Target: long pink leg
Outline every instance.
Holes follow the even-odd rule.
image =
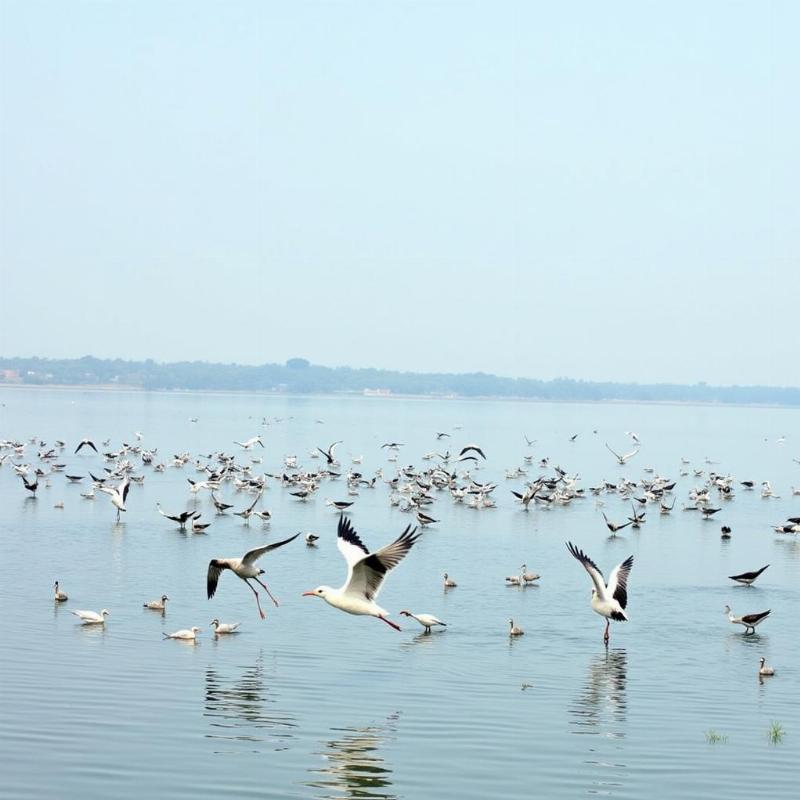
[[[256,577],[255,580],[264,588],[276,607],[280,605],[279,604],[275,597],[272,595],[267,586]]]
[[[260,616],[262,620],[265,619],[265,615],[261,608],[259,596],[257,590],[254,589],[248,580],[245,580],[246,583],[251,590],[255,595]]]
[[[401,628],[396,624],[385,618],[381,616],[376,617],[381,620],[393,628],[398,631],[401,631]]]
[[[609,631],[610,621],[607,620],[607,622],[604,635],[604,641],[607,643],[609,640]]]

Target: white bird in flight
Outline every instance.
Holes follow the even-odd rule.
[[[294,540],[300,533],[289,538],[272,544],[252,549],[244,554],[243,558],[213,558],[209,563],[207,575],[207,591],[208,599],[212,599],[216,591],[219,578],[224,570],[229,569],[246,583],[256,596],[257,604],[261,619],[265,619],[265,615],[260,605],[259,593],[248,581],[254,580],[264,588],[276,607],[280,604],[271,593],[265,583],[259,580],[258,576],[264,574],[264,570],[258,568],[255,563],[259,558],[269,551],[276,549]]]
[[[354,529],[349,519],[342,517],[339,521],[337,532],[337,545],[347,564],[348,572],[346,582],[338,589],[323,585],[302,595],[321,597],[330,605],[350,614],[374,616],[399,631],[400,627],[387,618],[388,612],[375,603],[387,573],[405,557],[420,535],[409,525],[395,541],[370,554]]]

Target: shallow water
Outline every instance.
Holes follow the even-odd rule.
[[[388,478],[399,465],[431,466],[420,455],[477,441],[488,454],[475,479],[498,481],[496,509],[473,510],[440,495],[431,513],[441,522],[430,528],[388,581],[379,601],[404,628],[399,634],[374,619],[350,617],[301,592],[345,577],[335,540],[336,517],[323,498],[345,499],[345,481],[324,483],[313,501],[300,504],[272,480],[260,504],[274,513],[270,527],[215,515],[207,495],[190,496],[186,478],[199,478],[192,464],[158,474],[144,466],[145,484],[131,486],[127,511],[119,525],[106,495],[89,502],[59,473],[31,500],[7,462],[0,469],[0,578],[5,619],[0,730],[4,796],[34,798],[57,789],[63,796],[320,798],[565,797],[594,794],[622,797],[795,797],[800,737],[799,540],[774,534],[770,526],[800,512],[790,487],[800,481],[800,410],[782,409],[249,396],[1,389],[0,439],[65,438],[67,472],[96,473],[106,465],[95,453],[71,454],[82,436],[132,442],[137,429],[167,462],[173,452],[241,451],[232,443],[263,432],[266,445],[238,458],[264,457],[254,470],[279,473],[286,454],[315,469],[307,451],[343,439],[337,454],[346,470],[352,455],[365,455],[357,469],[370,477],[379,466]],[[677,480],[675,510],[667,517],[650,505],[645,526],[610,539],[593,496],[559,508],[521,510],[509,492],[523,483],[503,476],[531,452],[535,463],[545,454],[588,486],[623,475],[640,478],[646,465]],[[299,540],[263,558],[267,583],[282,603],[260,622],[251,592],[231,574],[223,575],[214,600],[205,599],[205,566],[213,556],[237,556],[258,543],[278,540],[300,530],[319,533],[319,548],[309,549]],[[629,623],[614,625],[608,650],[602,644],[603,621],[589,609],[589,578],[563,547],[567,539],[585,549],[606,572],[631,553],[636,558],[630,581]],[[770,480],[780,500],[740,490],[709,523],[681,509],[689,490],[704,478],[679,477],[682,456],[699,468],[759,481]],[[357,498],[350,517],[368,546],[379,548],[413,520],[388,504],[388,488],[380,482]],[[172,512],[195,502],[212,526],[206,535],[183,534],[154,510],[157,501]],[[749,638],[724,618],[726,602],[739,614],[772,608],[771,617]],[[436,614],[449,625],[428,636],[397,613],[403,608]],[[538,585],[519,590],[503,583],[523,562],[543,576]],[[71,608],[110,609],[106,627],[80,627]],[[640,454],[620,468],[603,445],[629,451],[628,429],[643,442]],[[726,575],[771,564],[753,588],[732,585]],[[196,625],[204,629],[197,644],[163,640],[161,633]],[[213,639],[211,618],[242,622],[240,634]],[[619,496],[606,494],[604,511],[617,521],[631,509]],[[164,592],[171,598],[164,617],[141,606]],[[396,465],[379,446],[394,439],[405,443]],[[779,674],[760,683],[756,671],[762,654]],[[780,744],[769,744],[766,732],[774,719],[787,731]],[[251,501],[228,485],[221,494],[239,509]],[[50,588],[57,577],[71,599],[54,606]],[[527,630],[524,638],[508,639],[508,618]],[[445,594],[441,580],[446,570],[459,586]],[[728,740],[709,745],[704,733],[712,729]],[[734,529],[730,542],[718,536],[723,522]],[[452,439],[436,442],[435,431],[448,431]],[[37,448],[29,444],[24,460],[34,460]],[[527,449],[522,433],[539,441]]]

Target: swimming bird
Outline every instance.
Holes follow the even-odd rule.
[[[270,592],[266,584],[259,580],[258,576],[264,574],[265,571],[256,567],[255,562],[266,553],[287,544],[301,534],[298,533],[289,538],[272,544],[252,549],[244,554],[241,558],[213,558],[209,563],[207,575],[207,593],[208,599],[212,599],[216,591],[219,578],[224,570],[229,569],[247,584],[256,597],[259,612],[261,619],[265,619],[265,615],[261,608],[258,591],[248,582],[253,579],[264,588],[276,607],[280,605]]]
[[[767,665],[766,664],[765,657],[760,657],[759,676],[773,676],[775,673],[775,669]]]
[[[523,564],[521,567],[521,578],[525,584],[531,583],[535,581],[540,579],[541,576],[537,573],[531,573],[527,571],[527,565]]]
[[[150,610],[165,611],[166,606],[166,602],[169,600],[168,596],[165,594],[161,596],[160,600],[156,600],[144,603],[143,607]]]
[[[514,625],[513,619],[509,619],[510,630],[509,631],[509,636],[513,636],[512,637],[524,635],[525,631],[521,628]]]
[[[307,546],[311,547],[315,547],[316,543],[319,538],[319,536],[311,532],[305,534],[304,540]]]
[[[240,626],[241,623],[220,623],[218,619],[215,618],[209,625],[214,626],[216,635],[235,633]]]
[[[421,527],[425,527],[428,525],[434,524],[439,521],[425,514],[421,511],[417,511],[416,517]]]
[[[105,618],[110,612],[106,609],[102,609],[99,614],[93,611],[85,610],[74,610],[70,613],[80,618],[82,624],[105,624]]]
[[[634,560],[632,555],[612,570],[608,584],[604,580],[603,574],[592,560],[570,542],[567,543],[568,550],[585,568],[593,582],[591,605],[592,609],[607,620],[604,636],[604,641],[608,643],[610,620],[621,621],[628,621],[625,611],[627,604],[627,582]]]
[[[54,598],[55,602],[63,602],[68,600],[68,595],[62,591],[59,591],[59,582],[55,580],[54,589]]]
[[[190,629],[184,629],[171,633],[162,633],[162,636],[166,639],[191,640],[195,640],[201,629],[195,626]]]
[[[731,539],[731,527],[727,526],[722,526],[721,531],[721,539]]]
[[[430,614],[414,614],[407,610],[399,611],[400,615],[415,619],[425,629],[423,633],[430,634],[432,626],[439,626],[446,627],[447,624],[443,622],[436,617]]]
[[[337,545],[347,564],[348,570],[346,582],[338,589],[323,585],[302,595],[320,597],[333,607],[354,615],[369,615],[379,619],[399,631],[399,626],[387,619],[388,612],[375,603],[387,573],[406,556],[421,534],[409,525],[397,539],[371,554],[357,534],[348,518],[342,517],[339,521],[337,531]]]
[[[771,612],[771,610],[752,614],[744,615],[741,617],[734,617],[730,606],[726,604],[725,608],[729,621],[733,624],[739,624],[745,627],[745,635],[750,635],[755,633],[755,627],[765,620]]]
[[[736,581],[745,585],[752,585],[755,581],[769,566],[769,564],[756,571],[742,573],[742,574],[727,577],[732,580]]]
[[[448,577],[448,573],[444,573],[443,580],[443,584],[445,589],[453,588],[457,587],[457,583]]]

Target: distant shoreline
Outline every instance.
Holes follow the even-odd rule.
[[[544,404],[597,405],[632,405],[725,408],[754,408],[778,410],[799,410],[800,405],[784,404],[700,401],[696,400],[655,400],[614,398],[600,399],[551,399],[517,396],[485,395],[470,396],[453,394],[441,395],[392,393],[385,395],[367,395],[362,392],[352,391],[308,393],[288,392],[277,392],[253,389],[167,389],[159,388],[149,389],[133,385],[109,384],[33,384],[0,382],[0,390],[9,389],[16,391],[29,389],[38,390],[52,390],[70,392],[109,392],[142,394],[248,396],[275,398],[364,399],[378,402],[396,400],[482,402],[504,402]]]

